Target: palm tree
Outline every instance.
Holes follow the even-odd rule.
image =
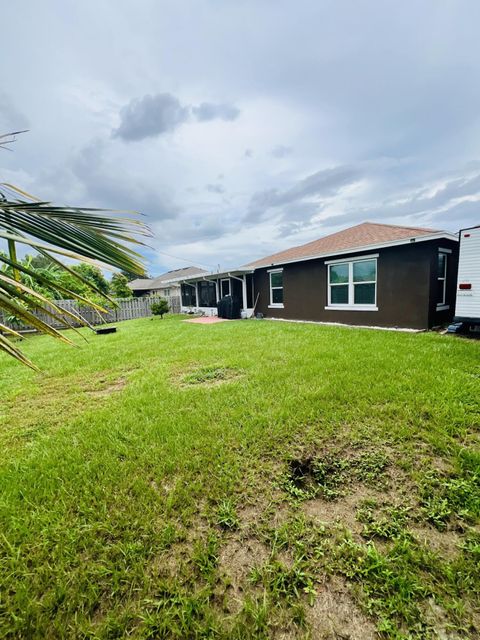
[[[84,278],[59,259],[63,257],[97,265],[107,266],[141,275],[145,271],[139,254],[127,244],[143,244],[137,237],[151,235],[147,227],[139,220],[111,210],[58,206],[39,200],[11,184],[0,183],[0,238],[7,242],[8,253],[0,253],[0,311],[13,316],[41,332],[71,344],[69,339],[36,315],[34,311],[42,311],[64,327],[71,327],[72,322],[83,322],[80,317],[59,307],[32,287],[32,283],[55,290],[64,296],[75,299],[100,311],[105,311],[100,305],[78,294],[59,284],[57,279],[46,270],[32,269],[17,258],[17,244],[26,245],[49,259],[61,269],[68,271],[74,277],[85,282]],[[17,332],[0,323],[0,350],[34,369],[38,369],[18,347],[12,339],[21,337]],[[0,137],[0,148],[12,141],[14,134]],[[103,299],[113,302],[107,295],[87,282]]]

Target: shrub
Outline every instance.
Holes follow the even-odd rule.
[[[162,319],[164,314],[169,312],[169,307],[168,303],[166,299],[161,298],[158,302],[152,304],[151,307],[151,311],[153,315],[160,315]]]

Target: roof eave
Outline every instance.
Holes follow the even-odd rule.
[[[249,268],[256,269],[294,263],[340,255],[346,255],[359,253],[364,251],[368,251],[413,243],[433,240],[438,239],[446,239],[458,242],[459,240],[458,235],[448,232],[439,232],[437,233],[418,236],[382,243],[376,243],[368,245],[364,245],[341,250],[325,252],[323,253],[300,257],[288,260],[280,260],[272,262],[267,262],[257,265],[253,265]]]
[[[207,280],[222,278],[226,278],[231,277],[237,275],[244,275],[249,274],[254,272],[254,267],[242,268],[236,268],[221,272],[206,273],[195,276],[186,277],[181,279],[181,282],[197,282]]]

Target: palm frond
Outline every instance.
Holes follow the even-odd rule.
[[[61,285],[52,276],[30,269],[17,259],[15,245],[19,243],[34,248],[107,300],[112,300],[93,284],[54,256],[59,256],[96,265],[110,267],[139,274],[145,272],[141,254],[128,245],[145,245],[139,238],[152,236],[145,224],[127,212],[116,212],[102,209],[58,206],[46,201],[41,201],[19,188],[3,182],[0,186],[0,238],[7,241],[10,255],[6,257],[0,253],[0,262],[12,270],[13,278],[0,270],[0,309],[17,317],[20,321],[69,344],[74,343],[38,316],[38,312],[43,313],[65,328],[72,327],[70,320],[88,325],[79,315],[62,309],[34,288],[22,282],[22,276],[31,283],[52,291],[57,291],[90,306],[100,313],[106,311],[101,306]],[[0,350],[35,369],[30,361],[3,333],[18,336],[18,332],[7,331],[5,324],[0,324]],[[8,136],[0,136],[0,146]]]

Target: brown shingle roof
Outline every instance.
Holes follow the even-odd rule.
[[[365,222],[302,245],[279,252],[250,263],[246,266],[258,267],[300,260],[320,255],[331,255],[351,249],[357,249],[374,245],[379,245],[394,241],[439,233],[439,231],[433,229],[399,226],[377,223]]]
[[[145,279],[137,279],[128,283],[129,288],[135,291],[148,290],[152,290],[158,288],[162,288],[163,285],[167,286],[169,282],[174,282],[185,277],[188,277],[207,272],[202,269],[193,266],[178,269],[167,272],[155,278]]]
[[[181,268],[167,272],[157,277],[152,280],[152,288],[159,287],[166,283],[187,277],[193,276],[199,274],[206,273],[206,271],[198,267],[190,266],[192,267],[187,267]]]

